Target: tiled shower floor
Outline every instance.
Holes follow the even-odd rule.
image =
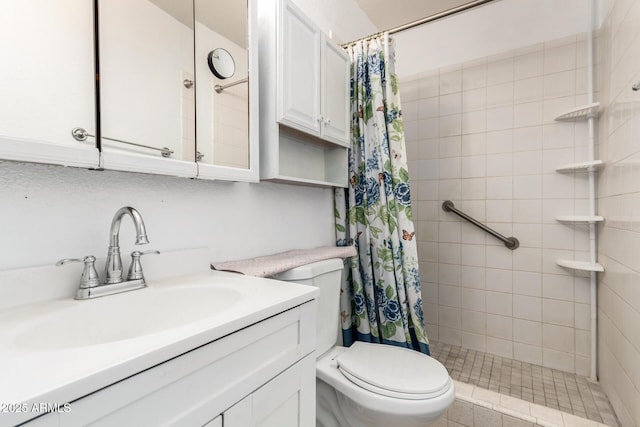
[[[590,382],[584,377],[560,371],[460,347],[436,342],[430,342],[431,354],[434,358],[444,364],[453,379],[558,410],[612,426],[620,425],[609,402],[599,384]]]

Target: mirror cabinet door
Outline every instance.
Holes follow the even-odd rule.
[[[26,1],[0,1],[0,159],[5,159],[95,168],[99,165],[99,154],[93,138],[85,141],[76,141],[70,131],[75,127],[84,127],[89,134],[95,134],[95,79],[93,35],[93,3],[85,0],[30,0]]]
[[[258,181],[258,79],[249,79],[250,74],[257,75],[258,55],[257,37],[250,37],[252,27],[257,25],[257,0],[188,0],[98,0],[96,11],[92,2],[84,0],[31,0],[27,2],[0,2],[0,53],[5,60],[0,68],[0,158],[86,167],[215,179]],[[94,14],[97,14],[97,56],[94,50]],[[96,67],[98,71],[99,97],[96,102]]]
[[[257,23],[252,15],[256,9],[254,0],[204,0],[195,0],[195,24],[196,110],[197,118],[196,141],[199,176],[203,178],[258,181],[257,124],[257,79],[250,79],[248,75],[257,73],[257,50],[257,46],[250,46],[250,24]],[[250,59],[250,53],[255,57]]]
[[[98,4],[99,31],[100,106],[101,128],[102,166],[106,169],[123,170],[195,177],[197,173],[195,161],[195,95],[193,0],[101,0]]]

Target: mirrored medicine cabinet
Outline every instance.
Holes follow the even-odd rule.
[[[255,24],[256,0],[98,0],[95,11],[86,0],[34,0],[29,2],[3,2],[0,6],[0,54],[10,59],[0,72],[0,86],[3,98],[0,102],[0,117],[7,118],[0,123],[0,158],[75,166],[203,178],[258,181],[258,79],[249,78],[257,67],[257,40],[251,37]],[[96,67],[99,71],[97,90],[94,78]]]

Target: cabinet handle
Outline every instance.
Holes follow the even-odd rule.
[[[331,123],[331,119],[327,119],[329,118],[325,119],[324,118],[324,123],[325,125],[329,125]]]
[[[318,116],[316,120],[317,120],[317,122],[321,123],[323,122],[323,118],[322,116]]]

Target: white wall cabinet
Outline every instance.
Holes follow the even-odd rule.
[[[278,29],[278,48],[277,52],[279,69],[277,86],[278,90],[277,104],[279,108],[277,120],[281,123],[319,137],[321,133],[322,116],[321,109],[321,45],[322,33],[319,28],[296,7],[291,2],[285,1],[282,5],[283,9],[281,19],[281,24]]]
[[[344,50],[327,37],[323,35],[322,52],[322,99],[323,135],[324,139],[348,147],[350,135],[350,113],[349,104],[350,100],[349,79],[349,65],[350,59]]]
[[[194,81],[194,37],[192,21],[182,20],[181,16],[193,17],[193,2],[189,0],[175,1],[172,9],[168,12],[152,2],[144,0],[113,0],[98,2],[100,72],[101,166],[105,169],[194,177],[198,174],[195,162],[195,108],[194,86],[186,87],[184,80]]]
[[[179,425],[219,427],[278,426],[315,426],[315,324],[316,302],[311,301],[188,352],[71,403],[69,412],[48,414],[27,424],[42,426],[158,426]]]
[[[346,53],[332,41],[290,0],[265,0],[259,2],[260,66],[260,125],[261,179],[310,185],[347,187],[347,149],[349,142],[349,59]]]
[[[259,180],[258,127],[258,88],[257,84],[258,42],[256,35],[256,0],[238,3],[238,8],[230,11],[215,0],[176,0],[172,1],[120,0],[94,2],[82,0],[35,0],[27,2],[0,2],[0,118],[0,159],[197,178],[255,182]],[[214,82],[206,63],[208,52],[219,46],[234,52],[238,70],[232,81],[242,81],[251,76],[248,83],[216,93]],[[94,32],[98,29],[100,76],[96,79]],[[96,128],[96,81],[99,87],[100,132]],[[231,39],[229,27],[239,28],[239,35]],[[200,104],[195,106],[196,88],[200,88]],[[196,122],[199,129],[196,148]],[[238,106],[234,112],[228,105]],[[234,91],[245,93],[241,98]],[[202,110],[196,120],[197,108]]]
[[[328,37],[290,1],[285,1],[282,6],[281,19],[278,34],[278,64],[280,68],[278,75],[278,122],[336,144],[347,146],[349,142],[348,113],[349,58],[347,54]]]
[[[78,125],[95,135],[95,117],[93,37],[93,3],[83,0],[33,0],[26,2],[0,1],[0,56],[2,60],[0,71],[0,159],[56,164],[80,167],[97,168],[99,164],[99,153],[93,142],[79,142],[72,137],[71,130]]]
[[[246,15],[240,15],[244,20],[240,22],[230,21],[239,15],[231,8],[221,4],[219,0],[195,0],[195,33],[196,63],[195,67],[196,83],[196,141],[198,172],[198,178],[259,182],[259,136],[258,71],[257,0],[245,1],[248,9]],[[236,64],[235,74],[229,79],[220,79],[211,72],[208,65],[208,53],[218,48],[224,48],[230,52]],[[247,34],[239,40],[234,36],[235,42],[215,29],[221,26],[228,28],[248,28]],[[218,85],[223,86],[232,85],[219,92],[215,89]],[[233,3],[237,6],[243,3]]]

